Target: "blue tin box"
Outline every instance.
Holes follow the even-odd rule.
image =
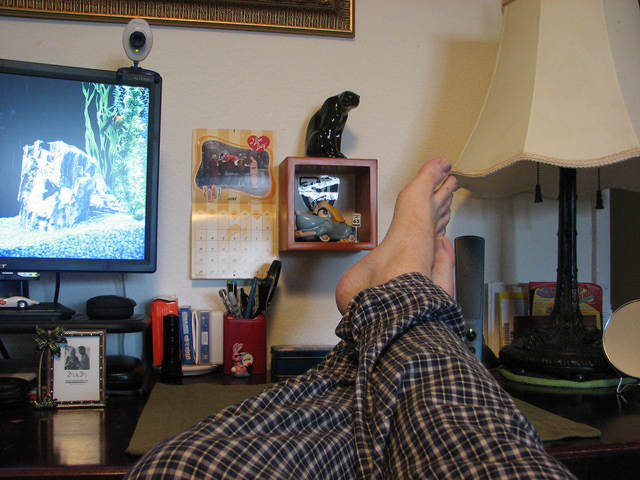
[[[332,345],[275,345],[271,347],[271,376],[273,381],[278,381],[301,374],[320,363],[333,347]]]

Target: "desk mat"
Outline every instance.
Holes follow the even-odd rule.
[[[574,381],[546,376],[532,376],[520,375],[512,372],[504,367],[501,367],[496,370],[501,376],[510,381],[522,384],[538,386],[549,388],[554,388],[582,390],[591,390],[595,389],[616,387],[619,382],[624,385],[636,382],[636,379],[629,377],[612,377],[589,380],[581,381]]]
[[[140,417],[126,452],[132,455],[142,455],[155,445],[164,439],[187,429],[202,419],[228,406],[239,402],[265,390],[270,384],[246,385],[227,385],[200,383],[185,385],[170,385],[158,383],[154,387]],[[522,401],[515,399],[517,405],[535,427],[543,441],[547,441],[573,437],[600,437],[600,431],[585,424],[577,423]]]

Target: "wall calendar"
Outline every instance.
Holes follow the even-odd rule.
[[[195,279],[248,278],[263,276],[270,263],[277,257],[277,215],[276,182],[274,176],[274,132],[260,130],[194,129],[193,134],[192,173],[192,205],[191,238],[192,260],[191,277]]]

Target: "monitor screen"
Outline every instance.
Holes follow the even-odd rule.
[[[159,74],[136,68],[107,71],[4,60],[0,60],[0,167],[2,186],[0,190],[0,272],[57,271],[154,272],[156,267],[158,171],[160,131],[161,80]]]

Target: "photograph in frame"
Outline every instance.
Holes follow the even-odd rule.
[[[71,407],[103,407],[105,403],[105,330],[70,330],[63,333],[67,343],[60,343],[60,356],[50,355],[49,360],[48,391],[57,402],[58,408]]]

